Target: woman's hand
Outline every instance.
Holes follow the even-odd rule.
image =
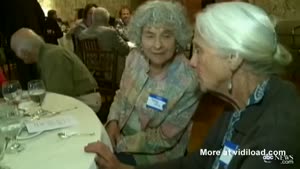
[[[134,167],[133,166],[129,166],[121,163],[117,158],[110,150],[106,145],[100,142],[93,142],[95,143],[90,143],[84,148],[85,152],[98,154],[97,155],[97,158],[96,156],[95,161],[98,167],[102,169],[134,169]]]
[[[121,135],[120,133],[120,129],[118,125],[117,121],[112,121],[107,125],[106,130],[110,138],[110,139],[113,147],[114,149],[117,144],[119,140]]]

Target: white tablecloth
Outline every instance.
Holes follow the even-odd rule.
[[[77,109],[68,111],[61,114],[72,115],[79,122],[77,125],[72,127],[45,132],[38,136],[27,140],[19,141],[25,144],[25,150],[16,154],[6,154],[2,162],[13,169],[92,169],[96,168],[94,162],[95,154],[89,154],[84,152],[84,146],[91,142],[94,142],[100,140],[106,144],[111,148],[111,144],[105,129],[93,111],[87,106],[81,102],[75,99],[70,97],[52,93],[47,93],[44,103],[43,108],[52,111],[57,111],[68,108],[77,107]],[[76,136],[66,139],[61,139],[56,134],[61,131],[90,132],[95,132],[95,135],[91,136]]]

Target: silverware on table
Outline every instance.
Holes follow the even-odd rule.
[[[78,108],[78,107],[75,106],[75,107],[63,109],[58,111],[51,111],[44,109],[42,110],[48,113],[44,113],[46,114],[44,116],[50,117],[48,116],[54,116],[59,114],[63,112],[74,110]]]
[[[82,133],[74,132],[60,132],[56,134],[59,136],[57,137],[64,139],[69,138],[75,136],[91,136],[95,135],[95,132]]]

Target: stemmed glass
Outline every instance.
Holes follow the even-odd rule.
[[[28,93],[32,101],[38,104],[39,108],[36,115],[38,116],[42,114],[43,112],[42,108],[42,104],[46,94],[46,91],[45,86],[42,80],[33,80],[28,82]]]
[[[15,153],[23,151],[25,149],[24,144],[18,142],[17,137],[18,134],[22,127],[21,120],[15,119],[14,120],[8,121],[7,122],[7,129],[2,129],[2,135],[4,135],[6,140],[9,143],[6,150],[7,153]]]
[[[0,129],[0,163],[3,159],[5,154],[7,142],[7,140],[6,140],[4,135],[1,131]],[[8,167],[4,166],[0,164],[0,169],[11,169]]]
[[[7,114],[8,117],[15,117],[19,115],[18,113],[17,106],[20,101],[21,101],[22,95],[22,89],[20,84],[19,81],[15,80],[11,80],[13,81],[8,81],[3,84],[2,87],[2,93],[4,98],[8,104],[14,105],[15,108],[14,111]]]
[[[2,93],[4,98],[8,104],[9,105],[13,105],[13,109],[12,110],[7,112],[5,121],[0,122],[2,123],[7,123],[7,126],[11,125],[11,121],[12,123],[17,124],[21,123],[21,117],[18,110],[18,105],[22,98],[22,89],[20,83],[16,80],[11,80],[13,81],[8,81],[3,84],[2,87]],[[8,148],[9,152],[13,153],[16,152],[22,151],[24,148],[24,146],[16,140],[17,134],[19,129],[17,128],[12,128],[8,127],[7,131],[3,132],[6,136],[5,137],[11,140],[11,143]]]

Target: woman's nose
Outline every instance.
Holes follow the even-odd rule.
[[[196,68],[197,64],[197,57],[193,54],[191,59],[190,60],[190,65],[191,67]]]
[[[160,39],[158,38],[156,38],[154,44],[155,48],[161,48],[162,44]]]

